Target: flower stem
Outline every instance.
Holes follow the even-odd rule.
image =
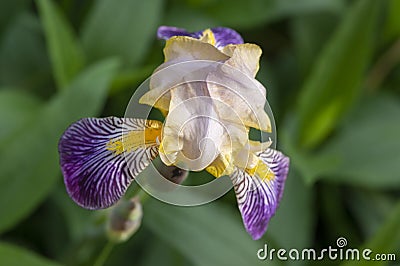
[[[110,254],[115,244],[115,243],[111,241],[107,241],[107,242],[103,248],[99,255],[95,261],[94,266],[103,266]]]

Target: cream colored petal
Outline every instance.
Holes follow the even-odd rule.
[[[172,163],[181,168],[197,171],[203,170],[213,162],[219,154],[222,145],[224,133],[224,127],[219,121],[216,113],[214,109],[212,99],[207,96],[207,88],[205,82],[199,82],[195,83],[191,83],[175,88],[171,89],[171,100],[169,113],[165,121],[163,136],[167,141],[162,140],[162,146],[166,154],[177,152],[176,160]]]
[[[234,165],[241,169],[252,169],[256,166],[258,162],[258,158],[250,150],[250,149],[249,145],[246,145],[234,158]]]
[[[269,140],[265,142],[261,142],[257,141],[249,140],[250,151],[254,153],[256,153],[264,151],[270,147],[272,143],[272,140],[269,139]]]
[[[268,132],[271,131],[271,123],[269,118],[263,109],[266,103],[265,88],[258,82],[254,79],[250,79],[248,76],[241,74],[236,71],[235,75],[229,76],[218,71],[214,73],[210,73],[207,79],[207,84],[210,96],[216,101],[222,102],[227,107],[223,108],[218,107],[217,111],[221,119],[234,123],[238,121],[233,121],[231,114],[234,111],[239,115],[241,124]]]
[[[215,46],[216,42],[216,40],[214,34],[211,29],[207,29],[205,30],[204,30],[202,35],[199,40],[203,42],[209,43],[210,44],[214,46]]]
[[[155,107],[164,111],[168,111],[171,98],[170,91],[173,88],[181,86],[186,86],[185,84],[193,80],[206,80],[208,73],[215,70],[216,66],[215,64],[209,61],[202,61],[200,60],[195,62],[189,61],[180,61],[176,59],[162,64],[155,70],[150,79],[150,90],[140,98],[139,103],[146,104]]]
[[[237,123],[231,123],[223,120],[219,121],[223,124],[224,128],[224,135],[223,140],[224,140],[223,144],[221,148],[221,153],[224,154],[230,154],[234,156],[243,149],[243,148],[248,142],[248,129],[245,125]],[[232,116],[234,115],[232,112]]]
[[[171,38],[166,41],[166,45],[164,49],[165,62],[178,59],[180,61],[197,60],[201,60],[224,61],[230,58],[227,55],[223,53],[211,44],[207,43],[191,37],[183,36],[177,36]]]
[[[206,168],[207,171],[216,177],[220,177],[224,175],[230,175],[234,171],[235,167],[232,158],[237,156],[243,149],[248,142],[248,130],[245,126],[238,124],[232,123],[228,123],[225,121],[220,121],[224,127],[224,136],[221,138],[224,140],[220,150],[219,155],[210,166]],[[231,116],[236,116],[233,112]]]
[[[183,36],[176,36],[167,40],[164,50],[165,59],[165,63],[159,66],[154,72],[150,80],[150,91],[144,95],[142,97],[139,101],[140,103],[150,105],[165,111],[169,110],[170,95],[169,90],[186,80],[196,79],[199,80],[205,80],[206,76],[204,73],[208,73],[207,68],[210,68],[210,63],[202,62],[188,63],[194,60],[225,61],[230,58],[211,44],[210,44],[194,38]]]
[[[206,168],[206,172],[207,171],[211,174],[217,178],[222,177],[220,176],[228,175],[232,174],[235,169],[235,167],[231,159],[231,155],[229,154],[220,154],[213,162],[211,165]]]
[[[168,90],[157,90],[150,90],[142,96],[139,100],[140,105],[141,104],[146,104],[150,106],[152,106],[159,109],[163,112],[167,112],[169,110],[170,98],[170,94]]]
[[[221,51],[230,57],[232,57],[224,63],[235,68],[252,77],[255,77],[258,71],[259,67],[259,62],[262,51],[260,47],[254,44],[245,43],[247,44],[229,45],[225,46]]]
[[[160,158],[163,162],[165,164],[168,166],[175,164],[177,160],[177,155],[181,148],[179,146],[179,142],[168,135],[163,138],[161,143],[159,147],[159,152]],[[166,146],[168,150],[167,150],[163,147]]]

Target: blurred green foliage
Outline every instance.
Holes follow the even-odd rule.
[[[170,25],[195,30],[217,26],[231,27],[240,32],[246,41],[260,45],[264,52],[258,77],[268,89],[268,99],[274,111],[279,135],[279,149],[291,157],[291,167],[282,203],[265,236],[260,241],[253,241],[244,230],[233,193],[229,193],[217,202],[194,208],[186,208],[170,206],[151,199],[143,207],[144,215],[142,228],[127,242],[114,247],[104,265],[314,265],[319,263],[303,261],[259,261],[255,253],[266,244],[275,248],[298,248],[335,246],[337,237],[346,237],[350,247],[361,247],[384,253],[396,252],[400,261],[400,211],[400,122],[400,0],[249,0],[245,1],[199,0],[91,0],[87,1],[71,0],[5,0],[0,3],[0,265],[93,265],[106,244],[103,211],[91,212],[76,206],[66,194],[58,164],[57,144],[60,136],[69,124],[82,117],[95,116],[122,116],[133,90],[162,62],[162,41],[156,41],[157,26]],[[339,261],[321,261],[326,265],[338,265]],[[384,261],[365,265],[391,265]],[[342,265],[362,265],[355,262]]]

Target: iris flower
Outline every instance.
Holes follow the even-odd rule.
[[[281,199],[289,166],[289,159],[280,152],[271,148],[271,141],[261,142],[249,140],[249,129],[253,128],[267,132],[271,131],[270,119],[264,110],[266,102],[266,90],[255,78],[259,65],[261,50],[256,44],[243,43],[242,37],[234,30],[220,27],[192,33],[180,28],[162,26],[158,30],[158,38],[167,40],[164,50],[165,61],[156,71],[178,63],[205,60],[218,63],[220,67],[206,69],[205,82],[183,83],[169,88],[168,79],[153,79],[150,84],[150,90],[140,98],[140,103],[147,104],[159,109],[165,116],[165,122],[135,118],[84,118],[71,125],[63,134],[59,143],[60,163],[67,191],[71,198],[82,207],[89,209],[97,209],[106,208],[114,204],[123,196],[131,182],[159,155],[163,163],[195,171],[205,170],[217,177],[229,175],[233,183],[239,209],[246,229],[253,239],[258,239],[265,233],[268,223],[275,212]],[[235,71],[249,80],[245,86],[237,77]]]

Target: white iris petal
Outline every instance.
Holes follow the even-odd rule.
[[[164,124],[160,148],[160,158],[166,164],[194,171],[199,171],[213,165],[224,166],[228,169],[233,162],[243,169],[254,166],[253,155],[254,144],[248,138],[248,131],[250,127],[266,131],[271,131],[271,123],[264,109],[266,102],[266,89],[254,78],[258,70],[261,50],[257,45],[249,44],[229,45],[220,50],[209,43],[189,37],[180,36],[169,39],[164,50],[165,63],[158,67],[150,82],[150,90],[141,98],[140,102],[161,109],[166,116]],[[225,172],[219,166],[218,175]],[[166,71],[167,75],[163,74],[159,75],[162,71]],[[258,145],[265,147],[269,143]]]
[[[219,118],[214,108],[213,101],[208,94],[206,83],[202,82],[196,82],[178,86],[171,90],[171,99],[169,113],[165,120],[164,131],[165,138],[162,142],[164,156],[160,158],[168,157],[168,161],[179,167],[196,171],[202,170],[213,162],[220,152],[223,143],[224,129],[223,125],[219,122]],[[168,154],[173,154],[174,158],[168,156]]]

